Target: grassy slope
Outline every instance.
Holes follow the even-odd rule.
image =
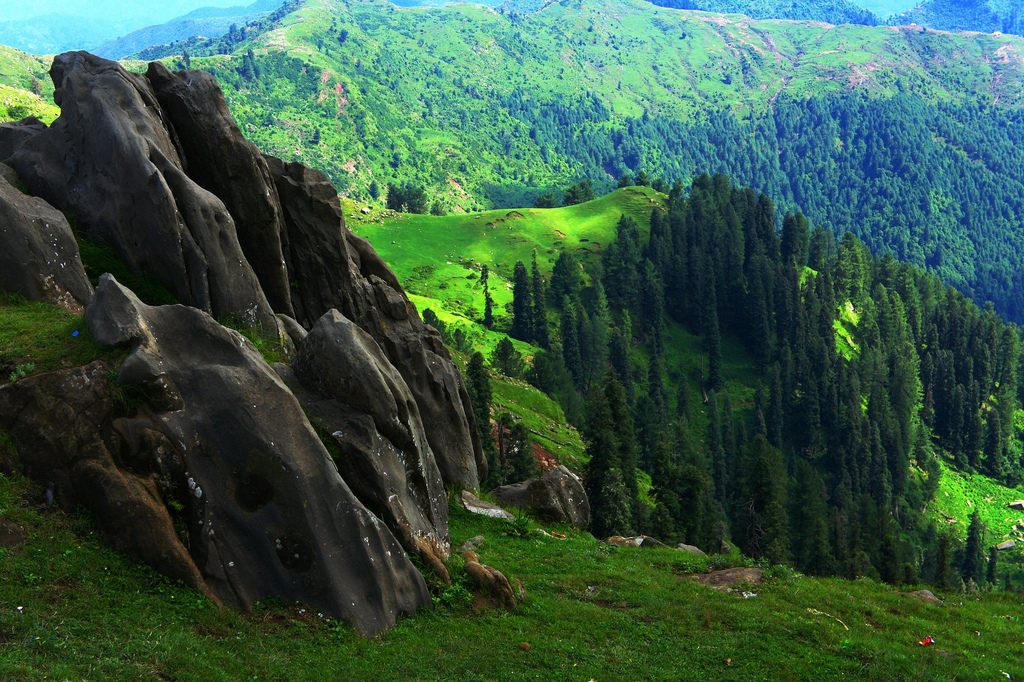
[[[119,358],[118,354],[105,351],[93,340],[81,318],[48,304],[25,301],[19,297],[8,295],[0,289],[0,383],[8,382],[11,373],[20,369],[19,374],[26,375],[82,365],[97,359],[104,359],[114,362]]]
[[[512,20],[478,4],[404,10],[376,0],[311,0],[278,29],[239,47],[239,53],[253,46],[259,54],[284,51],[322,71],[323,80],[316,95],[296,97],[293,76],[276,78],[270,93],[228,92],[229,103],[248,134],[264,151],[304,161],[330,173],[344,192],[364,196],[372,178],[382,183],[397,178],[427,185],[454,206],[473,210],[512,188],[555,186],[576,174],[577,162],[531,141],[527,125],[512,116],[500,99],[516,91],[536,101],[578,104],[593,95],[613,112],[613,128],[624,117],[648,113],[686,120],[711,108],[728,107],[742,115],[762,113],[782,90],[794,95],[837,93],[855,89],[883,96],[910,90],[930,100],[979,99],[1015,107],[1024,102],[1024,40],[1016,37],[926,33],[889,28],[766,20],[659,8],[636,0],[591,0],[553,4],[539,12]],[[224,63],[223,56],[193,62],[205,66]],[[261,128],[269,113],[278,126]],[[349,33],[343,45],[336,41],[341,29]],[[315,130],[321,142],[311,144]]]
[[[0,515],[25,526],[29,540],[21,550],[0,550],[0,639],[0,677],[68,679],[291,679],[452,679],[475,680],[565,679],[736,679],[1006,679],[1000,673],[1024,674],[1019,657],[1019,597],[1004,594],[984,595],[979,600],[950,597],[944,607],[929,606],[869,580],[853,582],[779,576],[757,589],[755,599],[711,590],[685,577],[706,563],[675,551],[610,548],[568,528],[553,528],[570,536],[565,541],[533,534],[528,540],[507,535],[505,523],[452,509],[452,537],[456,544],[479,533],[487,537],[479,555],[525,585],[530,595],[515,613],[473,614],[463,588],[448,589],[438,601],[438,608],[401,622],[395,630],[368,641],[357,637],[349,628],[288,605],[260,605],[252,615],[216,609],[193,591],[177,586],[97,544],[86,519],[40,510],[37,490],[27,502],[24,483],[0,478]],[[928,650],[915,643],[926,635],[934,635],[938,646]],[[460,586],[463,573],[455,560],[452,572]]]
[[[19,120],[27,116],[34,115],[48,124],[59,115],[59,109],[52,104],[53,85],[47,73],[49,66],[49,58],[31,55],[0,45],[0,121]]]

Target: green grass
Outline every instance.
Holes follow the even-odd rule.
[[[966,536],[972,513],[976,510],[986,529],[986,548],[1008,539],[1016,539],[1018,544],[1012,549],[999,552],[999,577],[1002,581],[1004,571],[1010,569],[1016,582],[1024,578],[1024,534],[1014,531],[1014,525],[1024,526],[1024,512],[1013,510],[1007,506],[1010,501],[1024,498],[1024,485],[1013,488],[1003,486],[986,476],[959,471],[940,459],[942,474],[939,488],[935,497],[927,506],[929,518],[935,522],[937,527],[951,531],[958,539],[963,540]]]
[[[33,93],[16,88],[8,85],[0,84],[0,122],[9,121],[17,121],[33,115],[48,124],[55,120],[59,114],[59,109]]]
[[[116,362],[121,358],[122,353],[103,350],[91,336],[82,318],[50,304],[28,301],[18,296],[0,291],[0,384],[10,380],[10,374],[21,369],[19,376],[84,365],[98,359]]]
[[[0,476],[0,515],[23,526],[29,538],[24,548],[0,551],[0,636],[0,676],[4,679],[204,680],[233,679],[614,680],[618,679],[821,680],[841,678],[870,680],[1005,679],[1001,671],[1020,675],[1020,597],[1006,594],[983,594],[977,599],[950,594],[944,607],[929,606],[869,579],[852,582],[795,577],[780,569],[747,600],[737,592],[717,592],[689,580],[689,572],[706,568],[708,561],[667,549],[622,549],[603,546],[588,535],[564,526],[543,526],[569,536],[564,541],[533,533],[526,539],[509,534],[509,524],[452,509],[453,544],[482,533],[486,538],[479,551],[482,560],[524,583],[529,595],[514,613],[474,613],[469,605],[460,560],[451,563],[456,586],[436,596],[437,607],[400,622],[394,630],[372,639],[360,639],[350,628],[295,605],[263,604],[249,614],[217,609],[196,592],[177,585],[101,546],[87,518],[41,509],[41,491]],[[931,634],[937,647],[923,648],[915,643]]]
[[[494,398],[495,410],[499,412],[510,412],[523,421],[532,434],[533,441],[548,451],[561,463],[579,472],[587,460],[582,439],[578,431],[567,423],[561,409],[557,403],[537,389],[522,381],[508,378],[496,373],[491,373],[491,381]]]
[[[28,54],[5,46],[0,46],[0,122],[22,119],[33,114],[49,125],[59,114],[59,109],[51,103],[54,88],[48,74],[50,58]]]

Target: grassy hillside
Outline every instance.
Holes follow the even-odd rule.
[[[48,124],[59,115],[59,110],[52,102],[53,85],[48,75],[49,59],[24,53],[12,48],[0,46],[0,121],[19,120],[33,114]]]
[[[1024,43],[1020,38],[911,32],[890,28],[764,20],[661,8],[636,0],[592,0],[556,3],[529,15],[503,15],[480,5],[403,9],[373,0],[344,3],[333,0],[310,0],[275,29],[235,47],[236,59],[249,48],[268,59],[252,84],[230,75],[237,63],[195,60],[235,85],[228,101],[254,141],[269,152],[304,160],[324,170],[348,193],[366,196],[371,181],[415,181],[464,209],[506,204],[523,187],[548,187],[591,169],[585,161],[534,140],[530,129],[541,124],[526,117],[531,107],[564,107],[601,118],[613,129],[630,117],[656,116],[685,121],[701,117],[710,109],[726,108],[742,116],[762,114],[782,94],[799,97],[860,91],[881,97],[909,91],[932,101],[984,100],[1007,108],[1021,105]],[[559,124],[577,126],[570,113]]]
[[[21,481],[0,477],[0,516],[21,525],[28,538],[22,547],[0,550],[0,603],[0,677],[67,679],[417,679],[511,680],[530,679],[824,679],[998,679],[1023,674],[1019,656],[1019,597],[1006,594],[985,594],[974,600],[948,594],[945,606],[932,606],[868,579],[854,582],[797,577],[783,570],[768,571],[771,579],[744,598],[739,591],[719,592],[690,580],[690,572],[735,563],[735,558],[704,560],[669,549],[638,550],[606,547],[568,527],[544,527],[568,535],[564,541],[532,532],[525,539],[512,534],[508,524],[452,508],[452,537],[455,544],[482,533],[481,559],[524,583],[529,595],[514,613],[474,613],[458,558],[451,564],[456,586],[436,595],[434,609],[403,621],[393,630],[369,641],[356,636],[351,629],[293,604],[259,604],[251,615],[216,609],[197,593],[174,584],[98,545],[88,520],[41,508],[41,493]],[[916,643],[931,634],[937,645],[926,649]]]
[[[487,264],[491,271],[490,288],[500,326],[504,326],[504,309],[511,304],[512,271],[517,260],[529,265],[535,251],[542,274],[548,274],[561,249],[571,250],[585,261],[599,254],[615,235],[615,225],[622,214],[632,216],[642,225],[648,225],[652,208],[664,206],[664,196],[647,187],[633,187],[618,190],[591,202],[562,208],[501,210],[438,217],[379,211],[365,216],[352,208],[346,212],[348,226],[359,235],[368,239],[398,276],[421,310],[425,307],[458,316],[468,321],[479,321],[483,314],[483,291],[479,278],[480,264]],[[481,339],[481,347],[490,347],[499,340],[489,333]]]
[[[395,213],[378,209],[363,215],[361,205],[347,200],[344,205],[348,227],[368,240],[392,268],[421,312],[429,307],[448,325],[463,329],[474,347],[489,357],[497,343],[505,337],[511,316],[511,285],[513,267],[518,259],[529,265],[535,251],[540,269],[547,277],[560,250],[570,249],[585,262],[599,255],[615,234],[615,224],[623,214],[632,216],[642,225],[648,225],[652,208],[664,206],[664,196],[647,187],[624,188],[588,203],[563,208],[504,210],[441,217]],[[536,442],[560,461],[578,470],[584,461],[582,441],[576,430],[567,425],[559,405],[524,382],[493,375],[496,409],[510,412],[526,423]],[[480,273],[482,263],[490,267],[489,289],[493,298],[496,321],[494,330],[482,326],[484,301]],[[515,340],[516,349],[528,360],[538,350],[529,344]]]

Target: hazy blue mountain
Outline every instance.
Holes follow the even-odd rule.
[[[137,29],[163,23],[204,7],[225,7],[236,5],[239,0],[178,0],[174,2],[155,2],[147,0],[5,0],[0,3],[0,43],[25,51],[41,54],[54,53],[72,49],[93,49]]]
[[[93,50],[98,55],[112,59],[119,59],[136,53],[148,47],[172,43],[195,36],[214,37],[226,34],[232,24],[240,25],[258,18],[279,7],[285,0],[258,0],[252,4],[245,6],[215,7],[203,7],[170,21],[136,30],[104,44]]]

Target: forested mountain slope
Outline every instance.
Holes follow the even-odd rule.
[[[1021,346],[1019,331],[916,267],[874,257],[850,234],[837,244],[825,230],[812,230],[801,215],[787,216],[780,236],[774,230],[771,199],[733,186],[726,177],[698,177],[687,199],[677,185],[666,198],[644,187],[626,187],[598,200],[564,208],[437,217],[371,215],[351,224],[381,250],[449,343],[482,349],[494,370],[525,378],[560,402],[568,418],[581,427],[587,444],[587,480],[597,536],[642,532],[715,550],[726,537],[752,556],[791,563],[810,573],[948,585],[960,580],[1011,586],[1020,580],[1021,554],[1017,547],[990,558],[988,547],[1021,536],[1009,501],[1020,498],[1022,473]],[[492,485],[502,483],[502,465],[494,464]],[[608,213],[619,206],[621,220]]]
[[[1023,320],[1019,177],[1024,166],[1018,111],[1024,99],[1024,40],[1017,37],[926,32],[910,29],[756,20],[661,8],[633,0],[590,0],[552,4],[532,15],[504,14],[479,6],[408,10],[372,1],[309,0],[294,12],[233,42],[221,39],[188,45],[191,65],[211,70],[228,85],[228,99],[246,134],[266,151],[323,168],[346,194],[359,198],[383,197],[387,184],[423,186],[430,203],[443,212],[530,204],[542,192],[586,176],[605,189],[622,174],[643,170],[652,177],[688,179],[705,170],[722,172],[776,198],[780,210],[797,209],[840,234],[852,230],[877,253],[887,252],[936,272],[977,301],[991,300],[1010,319]]]
[[[872,26],[880,22],[872,12],[858,6],[850,0],[656,0],[653,4],[665,7],[706,11],[729,14],[742,14],[757,19],[781,19],[819,21],[835,24],[852,23]]]

